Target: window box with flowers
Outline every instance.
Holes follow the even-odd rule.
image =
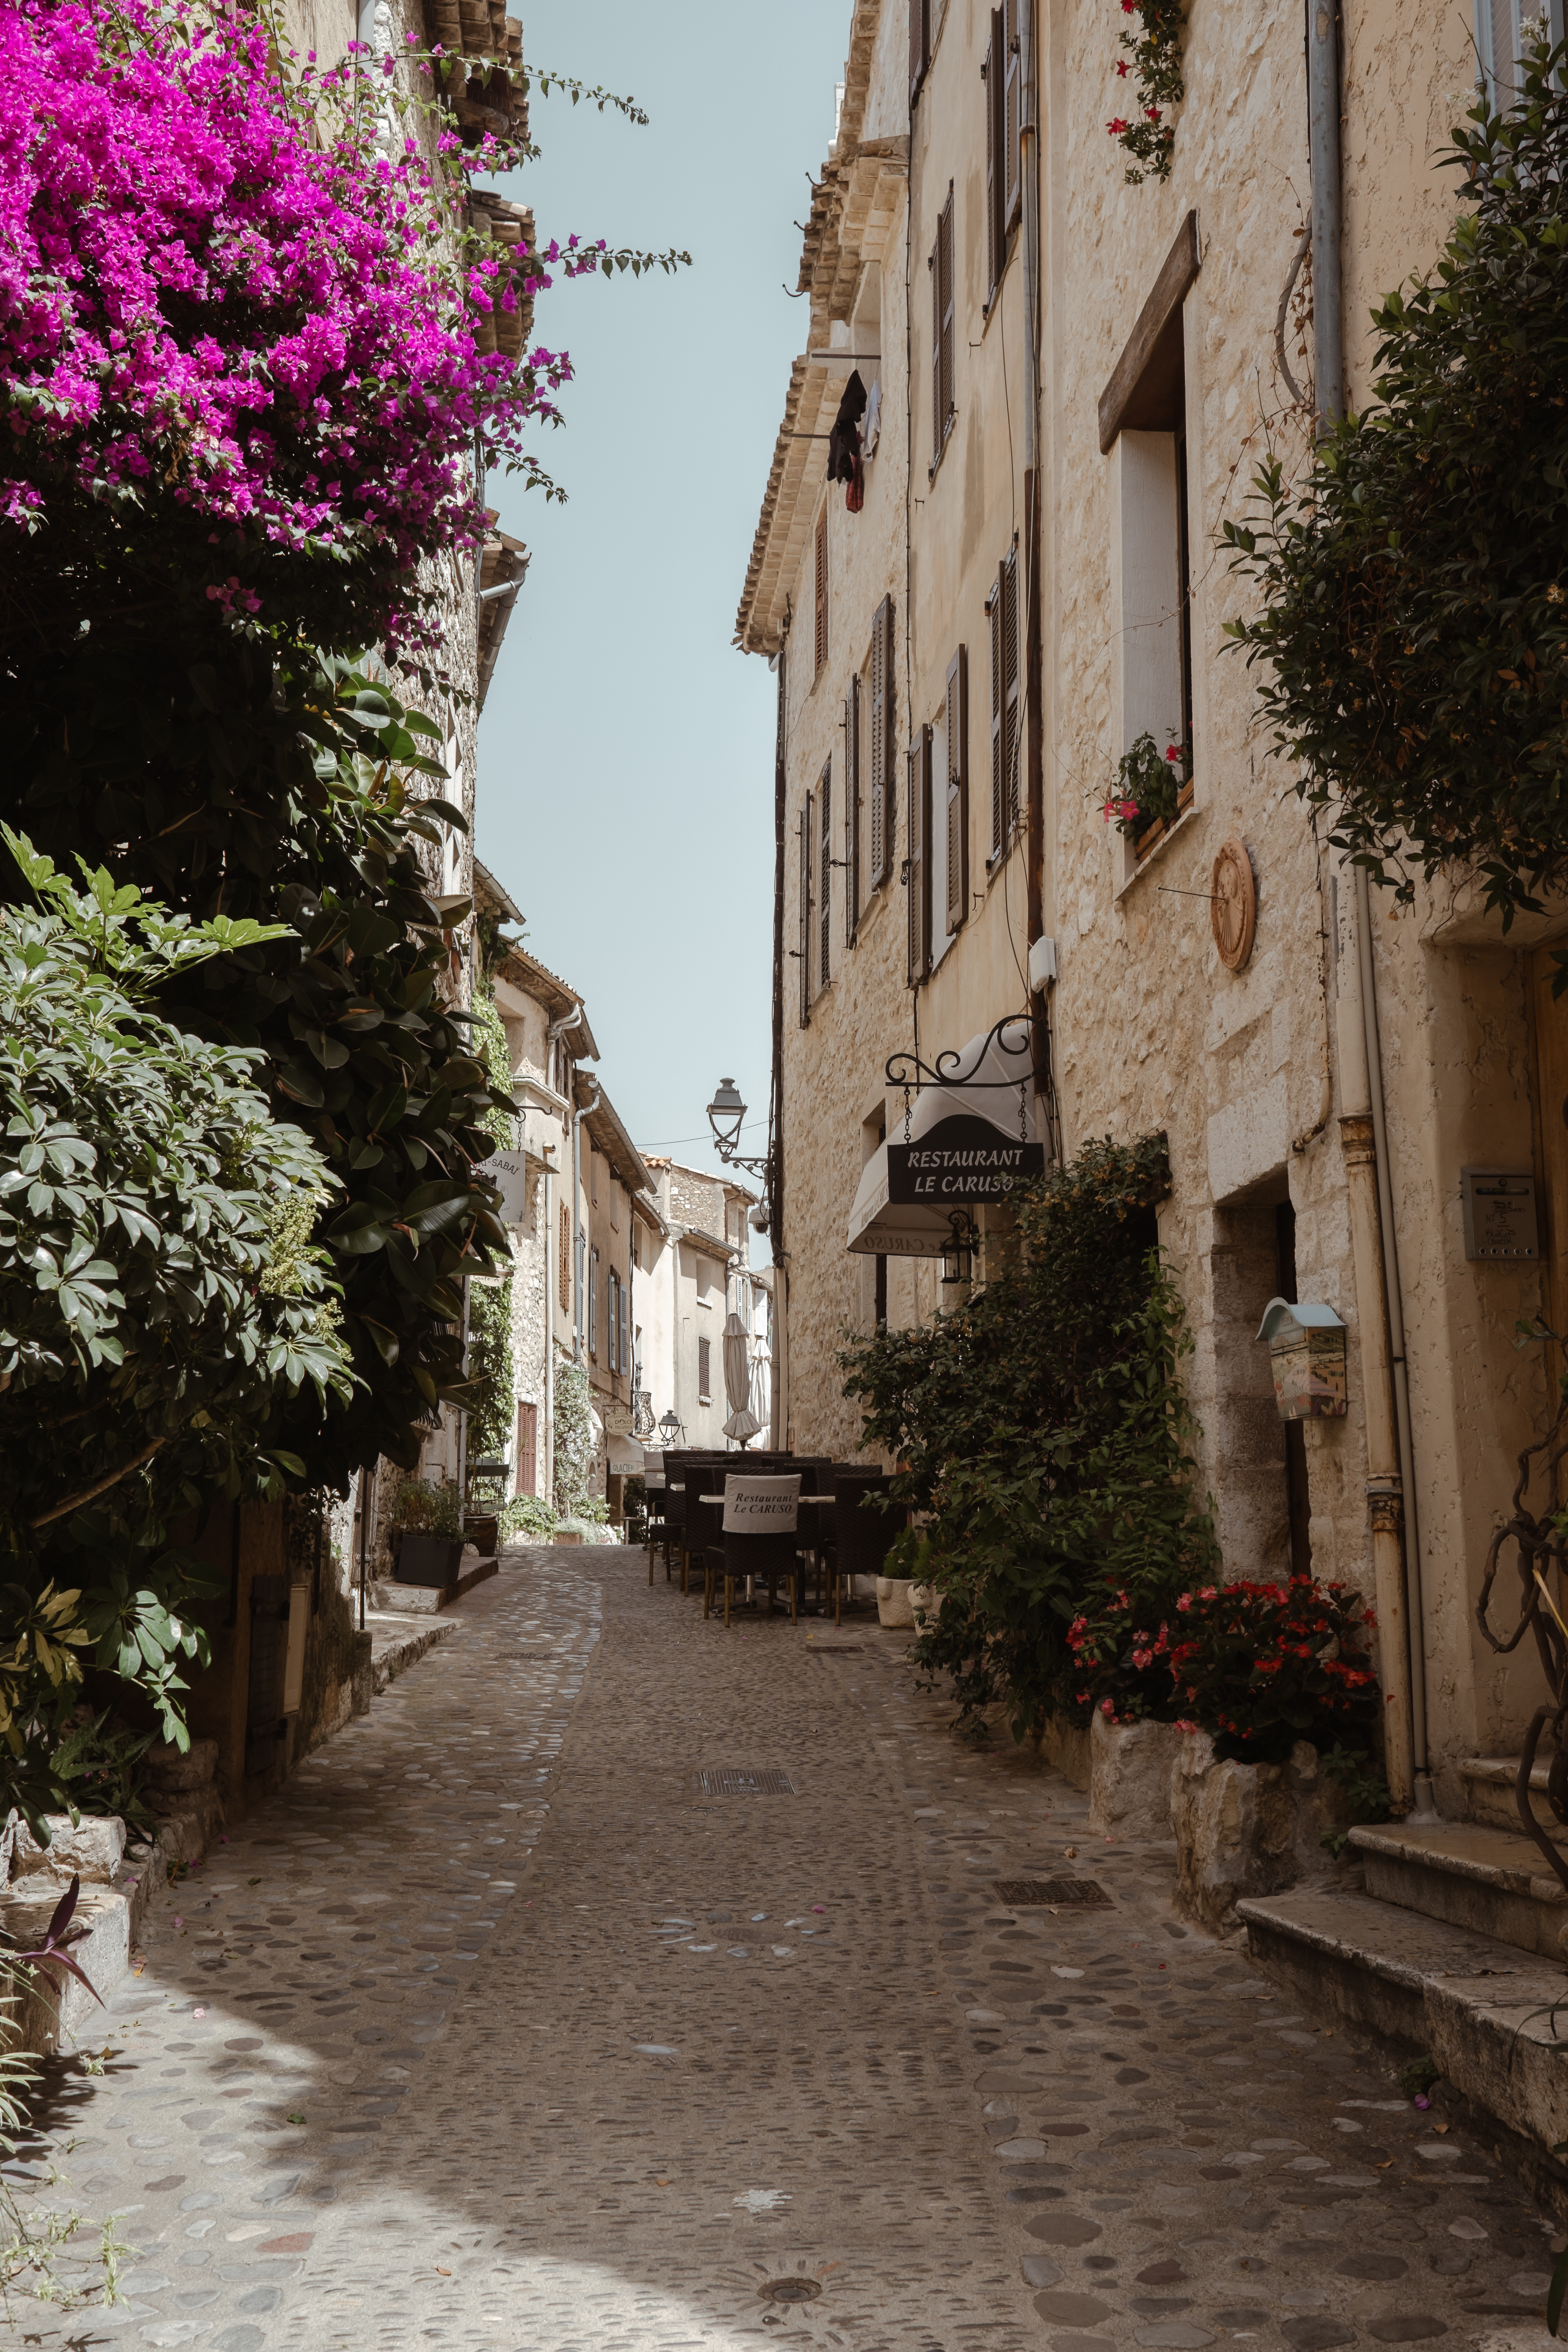
[[[1144,731],[1118,762],[1116,781],[1102,804],[1102,815],[1131,845],[1134,860],[1141,864],[1194,803],[1190,731],[1178,727],[1169,730],[1163,749],[1151,732]]]

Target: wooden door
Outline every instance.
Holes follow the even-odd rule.
[[[1531,979],[1538,1168],[1538,1216],[1542,1263],[1542,1310],[1554,1332],[1568,1333],[1568,995],[1552,997],[1559,950],[1544,948],[1532,951]],[[1560,1374],[1566,1368],[1560,1358],[1556,1369]]]
[[[537,1406],[531,1402],[520,1402],[518,1408],[516,1465],[516,1492],[520,1495],[537,1495]]]

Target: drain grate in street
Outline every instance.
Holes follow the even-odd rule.
[[[782,1770],[771,1768],[753,1769],[721,1768],[700,1772],[693,1778],[698,1792],[710,1796],[755,1793],[798,1794],[789,1776]]]
[[[994,1889],[1002,1903],[1015,1908],[1064,1906],[1112,1906],[1112,1897],[1095,1881],[1084,1878],[1067,1878],[1044,1881],[1015,1880],[994,1882]]]
[[[863,1645],[837,1643],[814,1645],[812,1654],[821,1657],[863,1654]]]
[[[791,2276],[766,2281],[757,2290],[762,2300],[787,2304],[802,2304],[818,2298],[823,2292],[819,2281],[803,2276]]]

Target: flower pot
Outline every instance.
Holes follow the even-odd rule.
[[[397,1540],[395,1577],[399,1582],[425,1587],[444,1588],[457,1580],[463,1549],[462,1538],[404,1531]]]
[[[557,1528],[551,1538],[553,1543],[559,1545],[581,1545],[584,1539],[581,1531],[576,1529]]]
[[[915,1622],[911,1595],[915,1588],[912,1580],[878,1577],[877,1585],[879,1621],[883,1627],[914,1629]]]
[[[929,1624],[940,1615],[942,1599],[940,1590],[934,1584],[913,1582],[910,1589],[910,1601],[918,1624],[922,1617]]]
[[[499,1552],[499,1514],[469,1514],[465,1516],[464,1529],[466,1541],[474,1545],[482,1557],[493,1557]]]

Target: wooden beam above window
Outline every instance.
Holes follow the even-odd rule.
[[[1100,448],[1107,455],[1122,429],[1174,430],[1169,409],[1183,371],[1182,304],[1200,268],[1198,214],[1188,212],[1099,402]]]

